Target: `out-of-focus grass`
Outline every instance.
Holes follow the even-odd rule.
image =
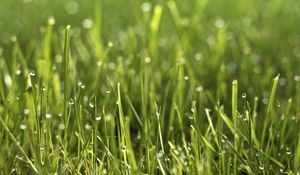
[[[299,130],[300,74],[300,42],[299,38],[300,1],[288,0],[255,1],[219,0],[215,1],[201,0],[176,1],[102,0],[73,1],[45,0],[2,0],[0,4],[0,85],[0,174],[68,174],[251,174],[299,174],[300,151]]]

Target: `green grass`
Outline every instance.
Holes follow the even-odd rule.
[[[137,0],[122,1],[118,0],[104,1],[97,0],[77,1],[61,0],[24,2],[12,0],[3,0],[0,7],[0,102],[0,174],[179,174],[300,174],[300,126],[299,122],[300,88],[300,42],[299,35],[300,3],[293,0],[271,0],[267,2],[255,0],[234,0],[224,1],[190,0],[186,1],[162,0],[144,2]],[[70,3],[80,8],[75,14],[70,14]],[[15,13],[2,9],[13,8]]]

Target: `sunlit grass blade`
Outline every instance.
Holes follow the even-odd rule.
[[[69,119],[68,114],[69,95],[69,68],[70,50],[70,33],[71,27],[69,24],[65,29],[65,33],[64,52],[64,70],[63,68],[64,76],[64,111],[63,116],[64,114],[64,120],[66,128],[64,135],[64,144],[66,150],[67,148],[67,138],[68,120]]]

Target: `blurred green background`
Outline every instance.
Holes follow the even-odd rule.
[[[262,33],[264,37],[274,40],[281,39],[287,40],[291,43],[299,43],[299,32],[300,2],[296,0],[268,0],[270,1],[248,0],[241,1],[237,0],[216,0],[212,1],[202,0],[205,4],[202,20],[198,25],[199,28],[212,27],[216,19],[220,18],[224,20],[228,25],[236,30],[243,30],[246,24],[256,28],[258,32]],[[5,42],[6,38],[11,35],[16,34],[20,37],[27,39],[36,35],[40,30],[41,26],[45,26],[46,21],[49,16],[54,16],[56,21],[57,26],[70,24],[77,27],[82,27],[83,20],[87,18],[93,18],[95,4],[94,0],[8,0],[1,0],[0,5],[0,23],[1,43]],[[151,5],[160,4],[167,10],[166,6],[168,1],[156,0],[151,1],[129,0],[102,0],[102,17],[103,37],[108,38],[115,36],[118,31],[127,29],[130,26],[136,25],[142,22],[140,16],[141,11],[146,8],[145,3],[149,3]],[[197,5],[199,0],[191,0],[183,1],[177,0],[176,3],[179,10],[180,14],[189,19],[198,11],[202,10]],[[165,11],[162,22],[165,30],[169,32],[175,27],[170,24],[169,13]],[[205,27],[200,25],[205,23]],[[272,38],[268,38],[271,34]],[[203,36],[203,33],[198,34]],[[204,32],[210,32],[209,30]]]

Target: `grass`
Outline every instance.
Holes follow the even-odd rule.
[[[273,0],[269,2],[229,0],[225,4],[222,0],[212,1],[199,0],[179,1],[172,0],[151,2],[133,1],[110,1],[88,0],[84,3],[80,1],[27,2],[27,3],[4,0],[3,6],[23,9],[24,15],[21,19],[18,10],[4,17],[0,25],[6,24],[7,28],[0,26],[0,174],[235,174],[300,174],[300,135],[299,118],[300,90],[299,33],[300,3],[292,0]],[[75,14],[67,14],[63,8],[70,2],[79,6],[79,11]],[[50,10],[39,16],[33,15],[48,5]],[[13,25],[18,19],[24,30],[20,31]]]

